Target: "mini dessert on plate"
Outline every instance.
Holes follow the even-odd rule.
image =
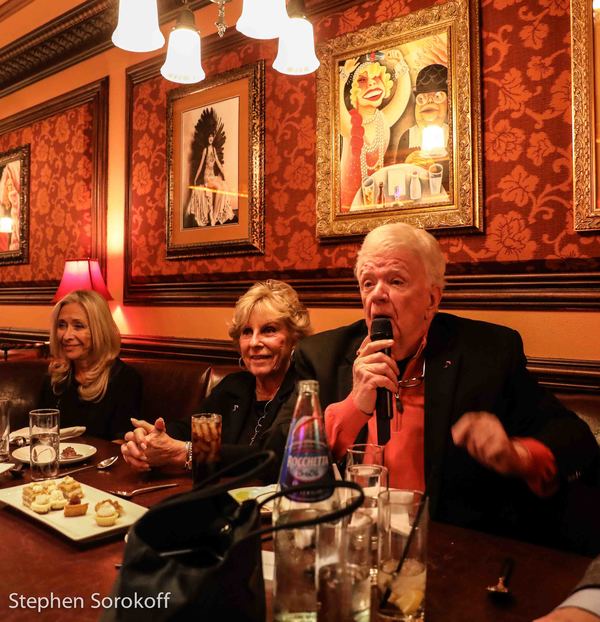
[[[80,483],[69,476],[67,476],[60,482],[59,487],[67,498],[69,499],[74,496],[83,497],[83,494]]]
[[[64,517],[70,517],[82,516],[87,513],[88,503],[82,503],[80,496],[72,496],[68,498],[68,502],[64,507]]]
[[[41,514],[48,513],[51,508],[51,502],[49,494],[37,494],[31,503],[31,509],[35,512]]]
[[[96,504],[95,509],[95,520],[99,526],[111,526],[115,524],[117,519],[122,513],[122,508],[118,501],[107,499]]]
[[[35,483],[24,486],[22,493],[22,500],[23,504],[27,507],[31,507],[31,505],[37,495],[46,494],[47,490],[43,484]]]
[[[49,492],[51,507],[52,510],[62,510],[66,506],[68,501],[63,492],[59,488],[55,488]]]

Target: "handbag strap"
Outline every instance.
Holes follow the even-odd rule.
[[[196,489],[200,488],[208,495],[216,494],[227,491],[245,483],[257,476],[269,465],[275,460],[276,456],[272,450],[261,450],[261,451],[253,453],[227,465],[200,482]],[[235,472],[248,465],[252,466],[255,462],[257,464],[237,477],[211,487],[207,487],[207,485],[217,482],[222,478],[227,477],[230,473]]]
[[[268,541],[274,532],[287,529],[310,527],[323,523],[337,520],[351,514],[363,504],[365,497],[362,487],[354,482],[339,480],[334,480],[327,484],[310,484],[290,487],[270,495],[262,502],[255,506],[259,509],[265,503],[283,496],[292,492],[308,492],[328,488],[332,490],[332,494],[335,489],[342,488],[353,490],[359,494],[353,500],[342,508],[321,514],[310,519],[295,521],[289,523],[269,526],[264,528],[251,531],[235,542],[236,546],[249,539],[268,534],[268,538],[262,538],[263,543]],[[195,547],[158,552],[159,556],[165,558],[175,557],[197,553],[199,549]],[[255,503],[254,499],[244,502],[241,507],[249,503]]]

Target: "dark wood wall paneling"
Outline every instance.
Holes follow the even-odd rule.
[[[122,353],[123,357],[144,358],[154,358],[211,362],[221,364],[236,364],[239,356],[231,341],[206,339],[188,339],[168,337],[153,337],[130,335],[124,335],[122,339]],[[560,392],[579,392],[596,395],[600,394],[600,361],[571,360],[530,357],[527,366],[543,385]],[[35,330],[0,328],[0,345],[4,342],[41,342],[49,340],[47,331]]]

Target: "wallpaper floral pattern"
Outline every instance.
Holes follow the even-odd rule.
[[[5,284],[18,283],[24,286],[30,283],[40,284],[60,280],[66,258],[90,256],[92,248],[91,223],[92,188],[92,164],[91,143],[92,113],[89,105],[85,104],[64,111],[23,128],[4,134],[0,138],[0,152],[25,144],[30,144],[30,204],[29,263],[22,265],[9,265],[0,267],[0,280]]]
[[[600,236],[575,234],[572,221],[572,188],[569,22],[569,0],[481,0],[481,7],[483,127],[483,167],[485,234],[439,237],[452,273],[534,272],[595,270],[600,267]],[[316,131],[315,76],[286,77],[269,68],[266,77],[266,134],[265,143],[266,251],[264,257],[226,257],[208,260],[165,260],[166,130],[166,92],[171,86],[160,77],[151,78],[134,87],[131,168],[132,201],[130,208],[130,273],[133,283],[159,281],[166,276],[180,280],[242,278],[276,273],[283,277],[305,271],[334,276],[348,273],[356,253],[357,244],[322,244],[315,238],[315,137]],[[324,40],[432,5],[430,0],[371,0],[315,21],[316,40]],[[265,58],[269,67],[276,51],[271,43],[248,42],[245,46],[204,62],[208,76]]]

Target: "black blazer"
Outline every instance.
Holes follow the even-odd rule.
[[[527,370],[522,341],[517,332],[505,327],[438,312],[430,327],[425,355],[425,475],[432,517],[461,525],[536,539],[537,520],[541,511],[547,524],[548,513],[558,511],[554,506],[561,503],[559,494],[548,500],[539,500],[522,481],[501,476],[481,465],[453,443],[450,428],[465,412],[483,410],[494,413],[501,421],[509,436],[528,436],[539,440],[550,448],[555,456],[560,477],[564,482],[573,481],[597,467],[599,452],[594,437],[586,424],[537,383]],[[313,378],[319,381],[322,408],[345,399],[352,389],[352,367],[357,350],[367,333],[366,323],[361,320],[351,325],[312,336],[301,342],[296,353],[296,367],[299,378]],[[291,417],[293,397],[279,413],[283,423]]]

